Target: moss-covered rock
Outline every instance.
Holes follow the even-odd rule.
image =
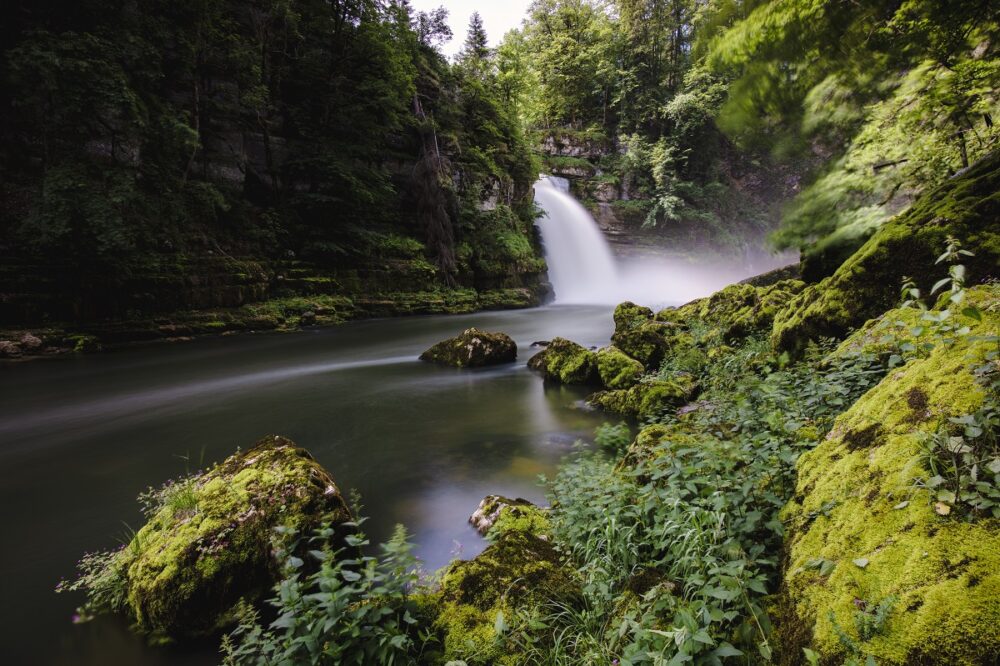
[[[517,347],[513,339],[503,333],[486,332],[475,328],[469,328],[457,336],[438,343],[420,355],[420,360],[457,367],[483,367],[516,361]]]
[[[628,389],[598,392],[587,399],[590,403],[612,413],[639,418],[645,418],[658,415],[669,409],[676,408],[690,401],[697,392],[697,382],[689,373],[678,373],[667,379],[652,379],[643,381]]]
[[[211,633],[230,621],[229,611],[240,599],[257,600],[279,577],[278,563],[272,560],[272,542],[277,527],[286,527],[298,533],[308,533],[325,523],[338,524],[351,519],[350,513],[333,479],[308,453],[285,438],[272,436],[263,439],[252,448],[229,458],[207,472],[167,487],[160,495],[160,506],[118,557],[125,573],[127,609],[140,630],[166,639]]]
[[[485,536],[499,519],[502,513],[506,511],[520,512],[522,509],[526,511],[535,508],[531,502],[522,498],[513,499],[500,495],[487,495],[480,503],[469,519],[469,523],[481,534]]]
[[[444,648],[443,661],[462,660],[471,666],[493,664],[512,666],[527,663],[526,656],[497,633],[497,627],[512,621],[517,611],[552,601],[570,603],[580,595],[579,583],[572,569],[564,563],[560,554],[548,540],[519,529],[510,529],[499,536],[494,543],[473,560],[455,562],[446,571],[442,579],[437,618],[433,627],[439,632]]]
[[[558,337],[553,339],[545,349],[531,358],[528,363],[529,368],[543,373],[546,379],[565,384],[586,384],[595,383],[599,379],[596,355],[577,343]]]
[[[699,322],[708,329],[705,338],[734,343],[754,333],[769,331],[777,313],[805,288],[805,284],[798,279],[788,279],[764,286],[756,286],[744,283],[730,285],[708,297],[694,301],[678,308],[668,308],[657,313],[655,320],[690,327],[693,322]]]
[[[625,302],[618,305],[614,313],[615,329],[612,339],[614,346],[629,356],[639,361],[647,369],[656,369],[670,350],[670,339],[675,327],[673,323],[666,323],[655,320],[653,311],[647,307],[639,306],[630,302]]]
[[[636,329],[654,319],[654,313],[649,307],[641,306],[629,301],[618,304],[613,314],[613,318],[616,331],[628,331]]]
[[[954,236],[976,256],[963,258],[973,282],[997,275],[1000,262],[1000,156],[998,152],[924,195],[909,209],[892,219],[880,229],[831,276],[807,288],[775,317],[771,342],[778,351],[800,351],[810,341],[823,337],[843,337],[850,330],[894,307],[904,276],[915,279],[921,288],[926,290],[946,272],[931,270],[950,236]]]
[[[939,345],[925,358],[914,359],[894,371],[838,418],[830,434],[818,447],[799,458],[796,495],[783,512],[788,558],[784,578],[787,595],[778,623],[791,664],[806,646],[820,653],[823,663],[840,663],[853,651],[873,656],[878,664],[996,664],[1000,658],[1000,520],[963,517],[914,482],[931,477],[925,454],[925,436],[949,424],[948,419],[973,412],[982,405],[985,393],[971,371],[990,343],[965,338],[953,346]],[[983,331],[999,329],[1000,317],[991,311],[978,326]],[[887,313],[885,321],[906,313]],[[866,636],[861,635],[858,626],[869,626]]]
[[[615,347],[611,346],[599,349],[595,356],[598,372],[602,385],[609,389],[624,389],[629,388],[638,382],[645,370],[642,364]]]

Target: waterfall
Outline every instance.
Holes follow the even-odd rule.
[[[557,303],[601,303],[615,301],[618,282],[617,268],[610,247],[592,216],[568,192],[568,180],[544,175],[535,185],[535,200],[546,214],[537,222],[541,232],[550,279]]]
[[[750,266],[748,261],[728,260],[724,255],[696,257],[695,261],[661,255],[636,253],[618,264],[608,243],[593,217],[569,192],[569,185],[566,179],[544,175],[535,185],[535,200],[545,214],[538,222],[556,303],[597,304],[614,304],[628,300],[655,308],[681,304],[710,294],[732,283],[759,272],[793,263],[798,257],[788,254],[759,258],[756,267]]]

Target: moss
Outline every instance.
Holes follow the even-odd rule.
[[[798,352],[810,341],[823,337],[842,337],[851,330],[895,305],[904,276],[913,277],[925,292],[937,278],[944,276],[946,270],[928,271],[944,247],[947,236],[955,236],[967,248],[975,252],[975,256],[963,258],[972,280],[980,280],[995,275],[1000,264],[1000,153],[995,153],[965,173],[949,180],[921,197],[911,208],[892,219],[880,229],[831,276],[805,289],[775,319],[772,335],[772,344],[776,350]]]
[[[528,503],[526,504],[512,504],[502,507],[487,535],[492,540],[496,541],[512,533],[519,533],[532,535],[548,540],[551,534],[551,524],[546,510]]]
[[[644,372],[644,368],[642,364],[615,347],[611,346],[599,350],[595,355],[598,372],[602,385],[609,389],[623,389],[628,388],[636,384]]]
[[[65,339],[72,347],[74,352],[79,353],[92,353],[100,350],[101,346],[97,337],[90,335],[79,334],[69,336]]]
[[[654,316],[653,312],[650,308],[626,301],[616,306],[613,317],[616,332],[624,332],[638,329],[643,325],[653,320]]]
[[[512,621],[517,611],[551,601],[571,603],[580,595],[579,583],[571,569],[564,564],[558,551],[546,540],[519,530],[513,530],[506,533],[473,560],[456,562],[449,567],[442,578],[438,615],[433,627],[439,632],[444,648],[443,661],[462,660],[471,665],[501,664],[512,665],[526,663],[525,655],[496,632],[497,615],[502,612],[506,622]]]
[[[937,515],[930,492],[914,485],[914,479],[929,477],[923,457],[922,438],[952,417],[972,412],[982,404],[984,392],[971,373],[972,360],[983,353],[988,342],[964,340],[951,347],[938,346],[925,358],[914,360],[892,372],[841,416],[825,441],[799,459],[796,498],[783,510],[788,558],[784,581],[788,600],[783,605],[788,635],[807,641],[830,664],[847,656],[834,622],[881,664],[993,664],[1000,658],[1000,523],[994,519],[965,520],[955,515]],[[882,630],[865,642],[855,633],[854,616],[890,597],[898,599]],[[825,576],[808,564],[824,559],[836,567]],[[994,331],[1000,323],[994,313],[981,326]],[[800,645],[785,645],[786,649],[800,655]],[[914,405],[922,414],[914,419]]]
[[[530,368],[542,372],[546,379],[565,384],[587,384],[594,383],[599,379],[596,355],[578,344],[563,338],[558,337],[553,339],[545,349],[531,358],[528,364]]]
[[[513,362],[517,356],[517,346],[513,339],[503,333],[481,331],[475,328],[468,328],[458,336],[439,342],[421,354],[419,358],[425,361],[457,367],[481,367]]]
[[[732,343],[743,339],[754,333],[769,330],[777,313],[806,287],[802,281],[791,279],[764,286],[756,286],[741,283],[728,286],[707,298],[692,302],[670,314],[662,313],[657,318],[679,317],[687,321],[698,319],[712,329],[708,335]]]
[[[279,572],[272,558],[272,539],[275,527],[284,526],[305,534],[326,522],[336,524],[350,519],[350,513],[335,483],[307,452],[281,437],[266,437],[250,450],[234,455],[207,472],[184,482],[183,502],[177,501],[178,494],[173,492],[121,553],[127,565],[127,604],[139,630],[159,637],[177,637],[208,634],[230,621],[229,611],[240,599],[257,600],[273,584]]]
[[[587,400],[592,404],[613,413],[642,419],[662,414],[666,410],[678,407],[690,401],[696,393],[697,383],[689,373],[679,373],[669,379],[655,379],[642,382],[626,390],[605,391],[594,394]]]

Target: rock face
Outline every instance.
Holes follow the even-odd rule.
[[[775,317],[771,344],[779,351],[799,351],[810,341],[824,336],[839,337],[895,305],[904,276],[914,278],[922,290],[928,292],[938,273],[928,270],[945,247],[947,237],[952,236],[960,240],[964,248],[975,253],[974,257],[962,257],[971,281],[978,281],[997,276],[1000,262],[1000,152],[973,166],[967,172],[948,181],[920,198],[912,207],[887,223],[829,277],[807,288]]]
[[[598,375],[596,355],[579,344],[566,339],[557,337],[553,339],[545,349],[531,358],[528,363],[529,368],[542,372],[546,379],[565,384],[583,384],[596,383]]]
[[[274,530],[280,526],[307,535],[326,522],[335,526],[351,519],[350,511],[332,478],[308,453],[283,437],[271,436],[259,441],[253,448],[230,457],[207,472],[169,486],[159,493],[147,524],[137,532],[129,545],[117,554],[117,566],[124,575],[126,592],[125,609],[141,631],[166,639],[209,634],[231,621],[229,612],[240,599],[257,600],[270,589],[280,573],[272,555],[272,539],[289,539]]]
[[[838,418],[831,432],[818,447],[800,456],[796,494],[783,512],[788,560],[784,576],[788,597],[785,613],[776,623],[785,635],[783,653],[801,655],[803,646],[818,652],[822,663],[840,663],[850,656],[841,635],[844,631],[880,664],[996,664],[1000,651],[1000,521],[987,515],[968,515],[948,497],[949,492],[927,487],[935,472],[928,467],[927,437],[957,427],[949,419],[973,413],[983,405],[986,389],[975,377],[969,358],[983,358],[995,345],[975,336],[999,329],[1000,290],[995,287],[968,292],[984,314],[982,323],[969,320],[973,335],[952,345],[938,345],[925,357],[916,358],[895,370]],[[864,328],[844,344],[849,348],[868,348],[872,331]],[[861,627],[878,613],[884,617],[877,630],[858,636]],[[884,316],[889,323],[906,315],[899,309]]]
[[[438,343],[419,356],[421,360],[429,362],[457,367],[481,367],[513,362],[517,356],[517,345],[507,334],[481,331],[475,328],[469,328],[458,336]]]
[[[614,315],[615,331],[611,339],[616,348],[638,361],[647,369],[652,370],[657,368],[670,351],[671,346],[670,341],[675,324],[655,320],[651,309],[628,302],[617,305]]]

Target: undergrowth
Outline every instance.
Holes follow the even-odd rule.
[[[771,624],[763,601],[779,586],[779,554],[783,530],[778,513],[794,491],[794,466],[799,454],[815,446],[830,428],[835,417],[884,376],[886,365],[872,353],[830,357],[831,341],[812,347],[804,361],[793,366],[769,354],[762,340],[750,339],[734,352],[711,362],[704,373],[708,388],[702,396],[703,407],[683,417],[668,417],[661,423],[662,435],[646,450],[629,450],[630,465],[623,465],[603,451],[579,453],[552,481],[552,519],[556,540],[565,547],[583,578],[584,601],[580,607],[551,606],[534,609],[524,620],[520,639],[537,663],[716,664],[734,656],[750,662],[770,660],[773,652]],[[602,440],[612,440],[607,426],[601,433]],[[603,450],[621,451],[617,441]]]

